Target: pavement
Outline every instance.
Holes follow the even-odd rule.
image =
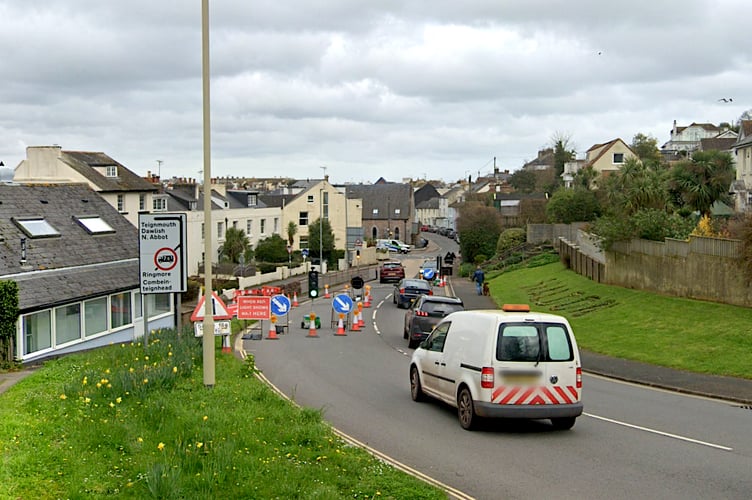
[[[700,374],[667,368],[634,361],[606,356],[580,349],[583,370],[588,373],[648,386],[689,394],[730,401],[752,407],[752,380],[730,377]],[[455,275],[447,279],[446,294],[460,296],[468,309],[498,309],[491,296],[478,296],[474,283],[467,277],[463,278]],[[18,371],[0,372],[0,394],[34,372],[37,367],[30,367]],[[415,251],[417,253],[429,253],[438,249],[431,240],[427,248]]]

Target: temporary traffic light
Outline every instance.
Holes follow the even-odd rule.
[[[309,297],[314,298],[318,297],[319,293],[318,288],[318,271],[313,270],[308,272],[308,291]]]

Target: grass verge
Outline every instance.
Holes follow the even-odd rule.
[[[517,270],[499,275],[490,281],[491,294],[497,303],[529,303],[534,310],[563,315],[570,321],[580,347],[595,352],[694,372],[752,378],[752,326],[749,308],[659,295],[654,293],[598,284],[567,269],[559,262],[538,267]]]
[[[381,462],[364,451],[340,440],[323,420],[318,410],[298,408],[282,399],[254,377],[253,357],[244,364],[232,356],[217,354],[215,388],[203,387],[201,340],[188,336],[179,337],[172,331],[153,332],[148,346],[138,343],[109,347],[52,361],[0,397],[0,498],[98,498],[113,495],[129,498],[360,498],[446,498],[444,493]]]

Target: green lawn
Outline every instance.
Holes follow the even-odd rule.
[[[217,353],[215,388],[203,387],[201,343],[191,335],[178,338],[172,330],[151,334],[149,346],[137,344],[113,346],[52,361],[0,397],[0,498],[27,499],[108,497],[177,499],[232,498],[336,498],[447,498],[444,493],[387,465],[337,437],[316,410],[298,408],[279,397],[255,377],[252,359],[244,364],[231,355]]]
[[[580,347],[594,352],[697,372],[752,378],[752,310],[743,307],[663,296],[652,293],[598,284],[567,269],[560,262],[539,267],[521,269],[504,273],[490,280],[490,291],[497,303],[529,303],[534,310],[564,315],[571,323]]]

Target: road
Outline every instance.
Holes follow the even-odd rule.
[[[665,392],[585,375],[583,397],[585,412],[571,431],[554,431],[548,421],[487,421],[478,432],[462,431],[453,409],[434,402],[416,403],[410,399],[408,374],[409,350],[402,336],[403,311],[391,304],[392,285],[372,283],[375,301],[366,314],[366,330],[335,337],[329,326],[332,302],[320,298],[314,305],[305,302],[291,312],[291,330],[276,341],[244,341],[244,348],[255,355],[257,365],[274,385],[301,405],[321,409],[325,419],[342,431],[405,464],[479,499],[518,498],[749,498],[752,490],[752,432],[752,411],[732,404]],[[313,310],[324,318],[319,338],[307,338],[308,331],[299,328],[301,316]],[[423,255],[403,257],[409,273],[416,272]]]

